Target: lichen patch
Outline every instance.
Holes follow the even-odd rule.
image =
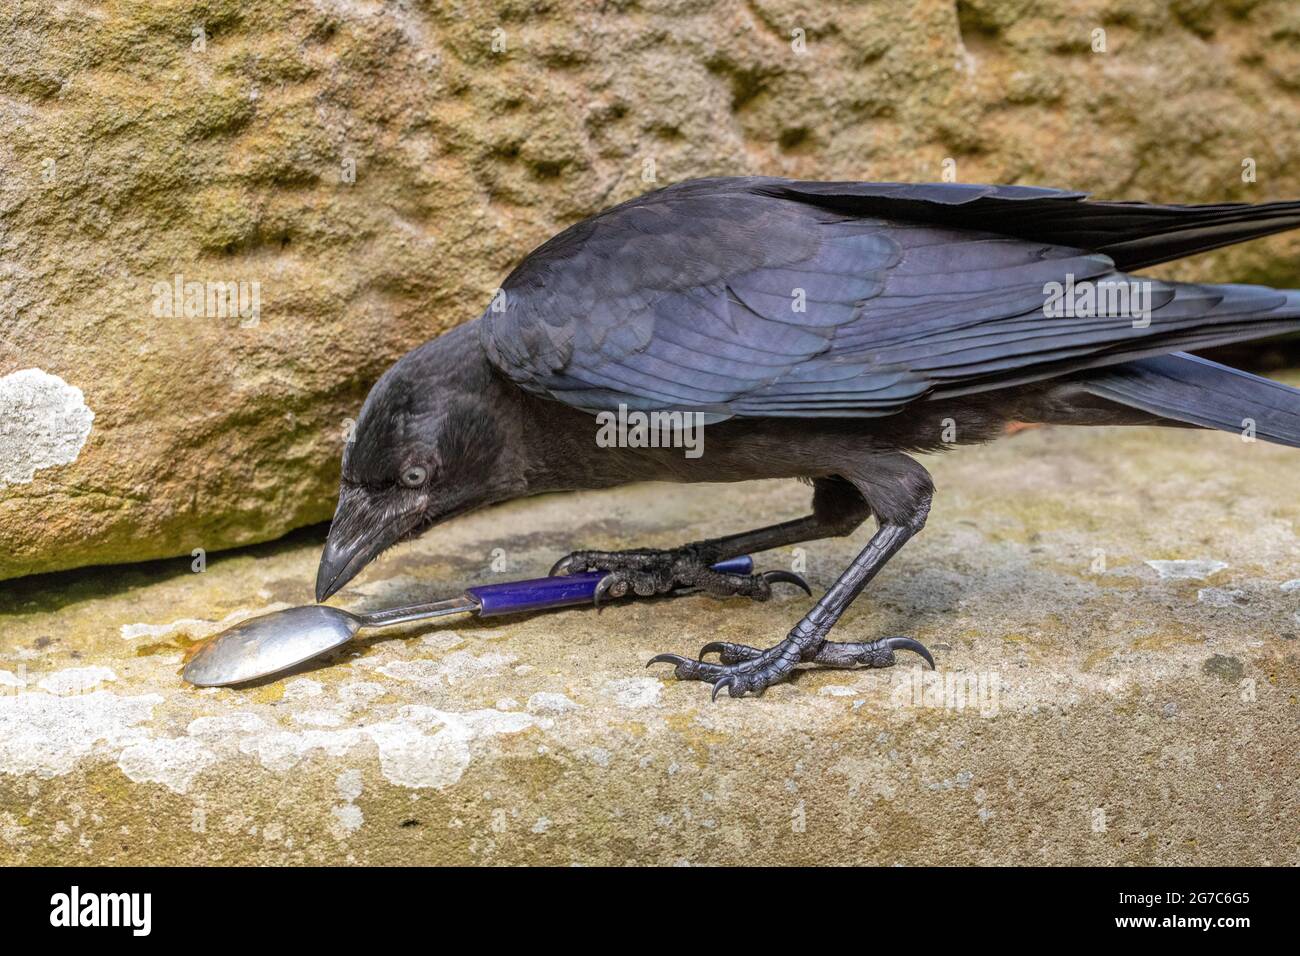
[[[8,485],[30,483],[38,470],[71,463],[77,459],[91,431],[94,414],[86,404],[81,389],[39,368],[28,368],[0,377],[0,489]]]

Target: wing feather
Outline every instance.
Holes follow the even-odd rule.
[[[651,193],[578,224],[534,251],[503,284],[505,307],[480,319],[480,339],[494,364],[524,388],[591,411],[616,407],[706,410],[723,416],[886,415],[927,396],[997,388],[1130,359],[1294,328],[1300,313],[1298,296],[1252,286],[1208,286],[1148,280],[1150,323],[1136,326],[1129,315],[1047,316],[1043,307],[1050,283],[1136,281],[1117,267],[1111,252],[1138,261],[1160,254],[1162,233],[1182,248],[1211,240],[1215,227],[1235,234],[1250,228],[1251,217],[1238,206],[1182,207],[1083,203],[1081,194],[1036,188],[940,184],[796,183],[779,179],[699,180]],[[1300,209],[1278,203],[1256,216],[1255,226],[1270,228]]]

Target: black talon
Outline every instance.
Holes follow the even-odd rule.
[[[554,563],[548,573],[548,576],[555,576],[560,575],[563,571],[565,574],[569,570],[570,556],[564,556]]]
[[[907,649],[917,653],[925,659],[933,671],[937,668],[929,651],[919,641],[906,637],[892,637],[883,639],[880,643],[888,647],[892,650],[901,649]]]
[[[812,596],[811,588],[803,577],[793,572],[781,570],[772,570],[764,572],[760,575],[768,584],[785,582],[793,584],[801,588],[808,596]]]
[[[627,591],[625,585],[621,592],[617,589],[618,582],[614,582],[612,575],[607,575],[597,583],[593,596],[593,605],[599,614],[602,604],[602,600],[607,597],[617,598]]]
[[[793,634],[779,644],[764,651],[746,645],[714,640],[701,647],[697,658],[693,659],[670,653],[658,654],[647,664],[666,663],[674,665],[677,680],[698,680],[712,683],[711,701],[716,701],[724,687],[732,698],[763,695],[769,686],[786,678],[796,663],[810,661],[831,667],[850,668],[860,666],[883,668],[895,665],[895,650],[908,650],[918,654],[935,670],[936,666],[928,648],[909,637],[886,637],[875,641],[838,643],[821,639],[816,648],[799,643],[799,635]],[[716,651],[721,657],[720,663],[704,660],[705,656]]]
[[[647,668],[653,664],[658,663],[669,663],[675,666],[679,666],[688,662],[686,658],[670,653],[661,653],[652,658],[646,665]]]

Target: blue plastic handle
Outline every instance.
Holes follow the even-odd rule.
[[[485,617],[585,604],[591,604],[597,585],[607,572],[597,571],[578,574],[472,587],[467,591],[480,605],[479,615]],[[717,572],[747,575],[753,572],[753,560],[747,555],[725,560],[712,566]]]

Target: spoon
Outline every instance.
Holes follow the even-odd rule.
[[[459,613],[471,613],[486,617],[591,603],[597,596],[597,586],[607,573],[600,571],[473,587],[456,597],[357,614],[324,604],[295,607],[247,620],[200,643],[182,670],[182,677],[188,682],[201,687],[235,685],[286,671],[349,642],[361,628],[378,628]],[[752,573],[753,563],[749,556],[740,556],[713,565],[714,571],[744,575]],[[788,581],[809,590],[802,578],[789,572],[771,571],[763,575],[770,581]]]

